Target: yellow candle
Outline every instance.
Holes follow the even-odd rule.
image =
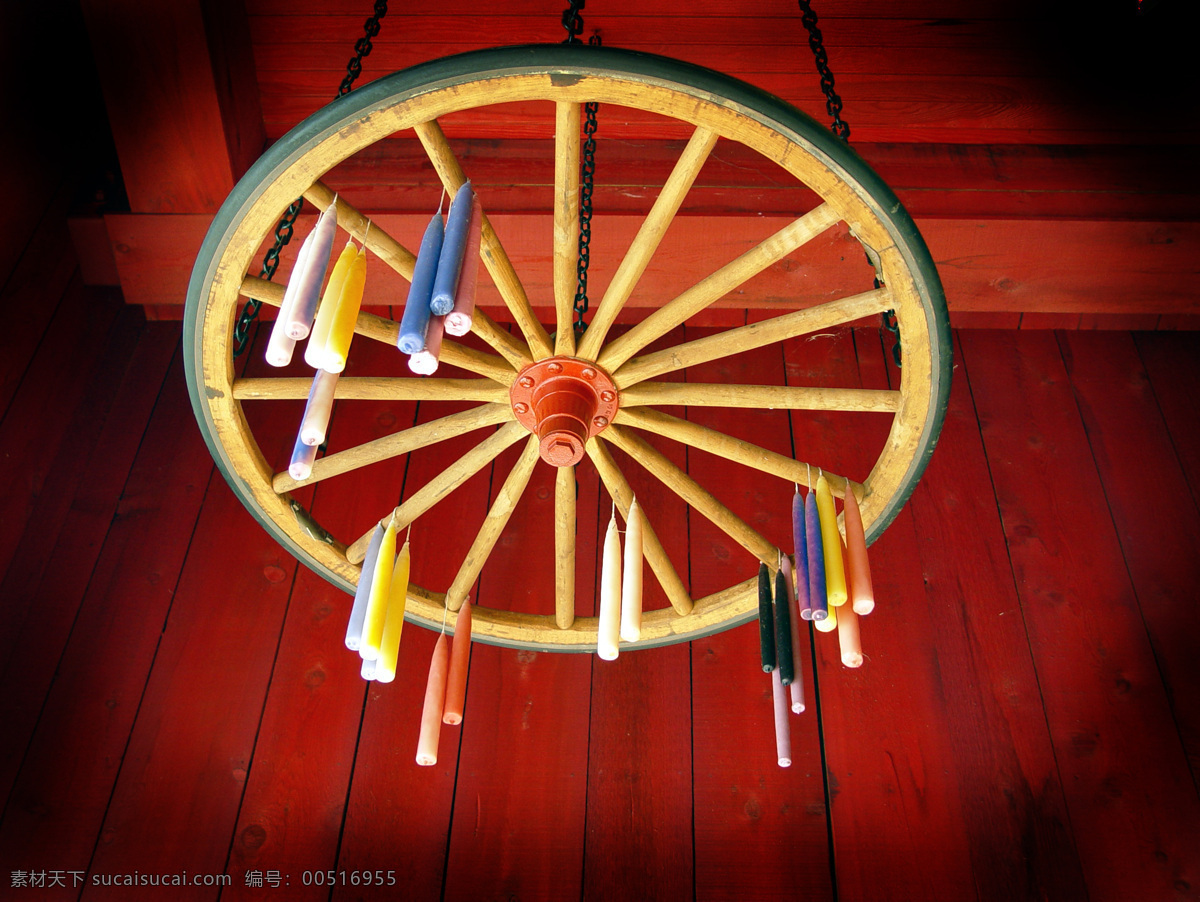
[[[445,697],[448,662],[447,636],[443,633],[437,640],[431,660],[421,720],[421,724],[416,761],[418,765],[429,766],[437,764],[437,755]]]
[[[366,270],[365,245],[358,253],[346,274],[333,320],[330,324],[324,368],[333,373],[340,373],[345,367],[346,361],[362,301],[365,286]]]
[[[442,719],[444,724],[455,725],[462,723],[470,653],[472,618],[472,607],[468,598],[459,610],[456,620],[453,639],[451,645],[449,672]]]
[[[305,352],[305,361],[316,370],[324,368],[330,325],[334,318],[346,274],[358,253],[352,242],[348,241],[346,246],[337,259],[322,297],[313,328],[310,333]]]
[[[395,679],[399,646],[404,619],[410,568],[410,548],[407,539],[397,556],[390,583],[387,607],[375,677],[380,682],[391,682]]]
[[[854,612],[863,615],[871,613],[875,605],[863,524],[857,500],[852,492],[848,489],[844,502],[844,519],[846,535],[846,567],[849,580],[849,593]]]
[[[819,631],[828,633],[832,632],[836,629],[838,622],[838,610],[834,606],[830,605],[828,611],[828,616],[824,619],[812,621],[814,627]]]
[[[859,668],[863,663],[859,625],[859,617],[853,610],[852,605],[842,609],[838,618],[838,635],[842,662],[847,668]]]
[[[643,552],[642,523],[641,512],[635,498],[631,503],[626,523],[621,604],[621,616],[620,639],[630,642],[637,642],[640,638],[642,624],[643,562]]]
[[[605,660],[615,660],[618,655],[621,612],[622,556],[618,527],[614,512],[610,520],[604,542],[603,551],[598,633],[598,655]]]
[[[381,642],[385,624],[396,550],[396,533],[393,521],[388,523],[382,539],[371,587],[359,650],[361,657],[366,660],[376,660],[379,656]]]
[[[836,510],[832,494],[827,481],[822,473],[817,481],[816,494],[824,554],[827,595],[830,608],[844,604],[847,600],[846,579],[843,565],[841,536],[837,528]]]

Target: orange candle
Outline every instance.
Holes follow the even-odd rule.
[[[862,615],[871,613],[875,605],[863,524],[857,500],[848,485],[844,503],[844,520],[846,536],[846,565],[849,578],[849,593],[854,613]]]
[[[443,724],[458,725],[463,719],[470,652],[472,617],[471,603],[469,599],[464,602],[457,615],[450,655],[449,671],[446,694],[442,717]]]
[[[417,765],[430,766],[437,763],[437,754],[446,693],[448,662],[448,638],[443,634],[438,637],[431,660],[422,714],[416,761]]]
[[[846,606],[838,613],[837,622],[837,629],[842,663],[848,668],[859,668],[863,663],[859,625],[859,618],[851,606]]]

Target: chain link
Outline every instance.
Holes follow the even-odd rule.
[[[585,120],[583,125],[584,141],[582,148],[580,188],[580,230],[577,261],[577,288],[573,305],[575,315],[574,330],[579,335],[586,331],[587,325],[585,318],[589,305],[587,291],[594,189],[595,159],[598,102],[589,102],[584,105]],[[585,28],[581,12],[587,0],[569,0],[568,8],[562,13],[562,23],[568,34],[564,44],[581,43],[579,37]],[[594,47],[602,43],[599,33],[594,33],[587,42]]]
[[[824,47],[822,34],[817,24],[818,18],[811,5],[811,0],[797,0],[802,14],[801,21],[808,33],[808,41],[815,58],[822,91],[826,99],[827,110],[832,120],[831,130],[844,141],[849,142],[850,130],[848,124],[841,119],[843,104],[841,99],[834,89],[834,78],[829,66],[828,56]]]
[[[356,41],[354,54],[347,66],[347,73],[340,85],[335,99],[350,92],[362,69],[362,61],[372,50],[372,39],[378,35],[381,26],[379,20],[385,16],[387,11],[387,0],[375,0],[373,14],[364,24],[365,36]],[[304,205],[303,198],[297,198],[285,211],[274,231],[275,243],[265,254],[259,278],[271,280],[277,270],[281,251],[291,240],[296,219]],[[237,358],[245,351],[249,343],[250,328],[259,313],[262,302],[251,298],[243,307],[233,329],[233,357]]]

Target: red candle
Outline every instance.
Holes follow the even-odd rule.
[[[464,602],[457,615],[450,655],[449,672],[442,718],[444,724],[455,725],[462,723],[470,652],[472,617],[470,599]]]
[[[448,639],[444,633],[437,640],[431,660],[421,720],[421,726],[416,757],[416,764],[429,767],[437,763],[437,754],[446,693],[448,661]]]
[[[861,615],[869,614],[875,606],[863,524],[857,500],[848,485],[844,501],[844,521],[846,537],[846,563],[849,580],[849,592],[854,612]]]

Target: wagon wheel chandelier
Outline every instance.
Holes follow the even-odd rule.
[[[336,585],[354,594],[377,522],[398,529],[461,516],[434,506],[510,446],[522,449],[477,532],[450,585],[408,586],[405,619],[436,630],[467,600],[535,467],[556,466],[554,547],[528,550],[532,566],[553,569],[557,594],[536,614],[474,606],[472,638],[493,644],[546,651],[596,650],[598,618],[575,616],[576,467],[592,466],[624,518],[634,502],[633,490],[610,448],[624,452],[747,551],[745,581],[697,599],[656,536],[668,527],[651,508],[641,514],[646,565],[670,603],[644,614],[638,648],[683,642],[751,621],[759,615],[757,562],[775,570],[786,553],[719,502],[720,486],[702,486],[646,441],[645,433],[656,434],[776,475],[786,484],[813,486],[820,461],[797,461],[661,411],[660,405],[860,411],[891,420],[890,433],[869,473],[823,474],[834,495],[857,499],[868,544],[878,537],[907,501],[937,441],[949,394],[951,338],[939,277],[918,230],[891,190],[844,141],[792,105],[732,77],[664,57],[574,42],[490,49],[434,60],[374,81],[333,101],[286,134],[249,170],[220,209],[201,248],[189,287],[184,325],[187,380],[195,413],[218,467],[246,507],[291,554]],[[310,389],[294,378],[241,378],[234,367],[237,321],[247,299],[276,306],[285,303],[285,286],[263,279],[253,261],[275,229],[298,197],[336,217],[336,224],[402,277],[412,281],[420,256],[340,198],[326,176],[339,164],[383,139],[416,135],[453,203],[469,180],[439,122],[444,117],[507,102],[541,106],[554,141],[553,297],[530,297],[487,216],[487,191],[480,191],[479,256],[516,327],[510,334],[477,309],[469,329],[489,350],[444,338],[439,361],[466,376],[342,377],[334,392],[351,417],[356,398],[402,402],[444,398],[475,403],[469,409],[359,447],[340,449],[317,459],[305,479],[274,469],[261,447],[279,440],[253,432],[242,405],[305,397]],[[579,261],[581,128],[589,105],[651,112],[677,123],[690,137],[582,332],[574,327]],[[705,162],[720,145],[739,144],[760,156],[780,182],[816,195],[815,205],[735,259],[713,259],[682,293],[638,305],[646,315],[624,332],[612,329],[642,275]],[[899,387],[892,390],[766,385],[679,384],[659,378],[712,361],[882,316],[904,346]],[[806,243],[837,227],[849,231],[871,263],[825,302],[798,301],[791,312],[654,351],[646,348],[780,260],[804,256]],[[297,488],[321,481],[326,504],[340,475],[487,426],[487,437],[392,509],[381,509],[344,536],[327,533],[292,494]],[[361,311],[352,325],[358,340],[398,345],[403,323]],[[554,307],[554,324],[539,323],[533,302]]]

